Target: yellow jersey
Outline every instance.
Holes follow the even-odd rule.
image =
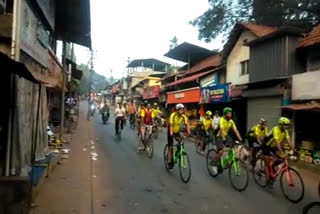
[[[263,131],[261,126],[262,125],[258,124],[254,126],[251,130],[249,135],[253,137],[259,138],[263,138],[267,136],[268,135],[268,131],[267,126]]]
[[[227,120],[224,116],[220,118],[219,123],[219,129],[218,136],[221,137],[226,137],[228,135],[230,128],[232,129],[236,129],[236,126],[233,120],[232,119],[228,120]]]
[[[187,116],[183,114],[180,115],[176,112],[174,112],[170,115],[169,122],[172,127],[173,133],[179,133],[182,124],[186,124],[188,123],[188,119]]]
[[[277,147],[277,145],[282,143],[284,140],[288,140],[290,139],[289,134],[287,130],[282,131],[280,127],[280,126],[273,127],[273,128],[269,134],[270,139],[271,138],[267,143],[268,146],[273,147]]]
[[[152,108],[152,118],[154,118],[158,117],[159,114],[161,114],[161,112],[159,108]]]
[[[211,118],[209,119],[203,118],[202,122],[203,126],[202,124],[202,130],[203,128],[206,132],[207,131],[211,128],[212,128],[212,127],[214,123],[212,119]]]
[[[144,108],[143,107],[139,107],[138,110],[138,115],[139,117],[143,117],[144,113]]]

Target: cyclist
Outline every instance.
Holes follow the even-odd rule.
[[[147,126],[151,126],[153,125],[152,114],[152,109],[150,104],[147,104],[147,106],[141,113],[141,138],[143,143],[145,140],[145,125]],[[138,150],[142,150],[143,148],[140,146],[138,146]]]
[[[184,125],[186,126],[187,132],[189,135],[190,133],[190,132],[188,120],[187,116],[184,113],[184,105],[182,104],[177,104],[175,109],[177,110],[172,113],[171,114],[169,119],[168,134],[168,145],[169,149],[168,156],[168,163],[171,168],[173,167],[172,159],[173,145],[174,141],[174,137],[176,137],[180,136],[181,126]]]
[[[255,155],[258,149],[261,145],[262,147],[265,138],[268,134],[267,122],[264,118],[260,118],[259,123],[251,128],[247,135],[248,144],[250,149],[251,154],[252,152],[252,157],[255,157]],[[256,143],[260,145],[258,147],[254,147],[255,142]],[[254,161],[254,158],[251,160]]]
[[[273,168],[277,165],[282,162],[286,155],[283,150],[282,145],[287,144],[295,153],[296,151],[291,142],[288,130],[290,124],[290,120],[288,118],[284,117],[280,117],[279,121],[277,126],[273,127],[271,131],[267,137],[266,137],[264,146],[263,148],[265,164],[265,171],[269,186],[273,183],[269,176],[269,167],[271,163],[272,159],[272,156],[275,156],[280,160],[273,163]]]
[[[207,142],[204,143],[205,138],[208,138],[207,133],[210,129],[215,130],[215,127],[213,119],[211,118],[212,116],[212,112],[210,111],[206,111],[205,119],[204,117],[201,121],[201,124],[200,135],[199,137],[201,138],[200,143],[202,151],[203,154],[206,148],[206,144]],[[203,137],[200,136],[205,136]]]
[[[218,130],[220,118],[221,118],[220,115],[219,111],[217,110],[216,110],[213,117],[214,127],[216,131]]]
[[[225,107],[223,111],[223,115],[220,119],[219,124],[219,129],[216,140],[216,143],[218,151],[215,158],[216,164],[218,164],[222,155],[225,144],[232,146],[233,144],[233,140],[231,136],[230,135],[230,130],[232,130],[240,142],[242,139],[238,130],[233,120],[232,119],[232,108],[228,107]]]
[[[153,104],[152,113],[152,117],[154,121],[155,124],[158,124],[159,117],[162,115],[161,109],[160,111],[158,104],[156,103]]]
[[[119,133],[119,124],[120,122],[121,130],[123,129],[125,117],[126,117],[125,110],[121,103],[119,103],[117,108],[115,110],[115,127],[116,135],[120,134]]]
[[[128,109],[129,115],[129,120],[131,124],[134,120],[134,119],[136,112],[136,108],[133,102],[131,102]]]
[[[137,116],[137,132],[138,132],[137,134],[138,136],[141,135],[141,115],[142,115],[145,108],[147,104],[145,100],[144,104],[141,103],[138,109]]]

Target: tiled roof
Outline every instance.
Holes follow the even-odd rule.
[[[199,71],[203,70],[207,68],[212,68],[220,66],[222,61],[222,57],[220,55],[216,55],[207,58],[201,61],[192,67],[186,73],[186,74],[190,74],[195,73]]]
[[[314,28],[310,33],[309,35],[308,35],[300,42],[299,47],[306,47],[311,46],[317,44],[319,44],[320,42],[320,24]]]
[[[252,24],[250,23],[241,23],[242,26],[258,37],[262,37],[271,33],[277,30],[277,28],[268,26]]]

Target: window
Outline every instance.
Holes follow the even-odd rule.
[[[245,75],[249,73],[249,60],[245,60],[245,61],[240,62],[241,66],[241,75],[240,73],[241,76]]]

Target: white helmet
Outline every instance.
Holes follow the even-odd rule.
[[[184,109],[184,105],[180,103],[181,104],[177,104],[176,106],[176,110]]]

